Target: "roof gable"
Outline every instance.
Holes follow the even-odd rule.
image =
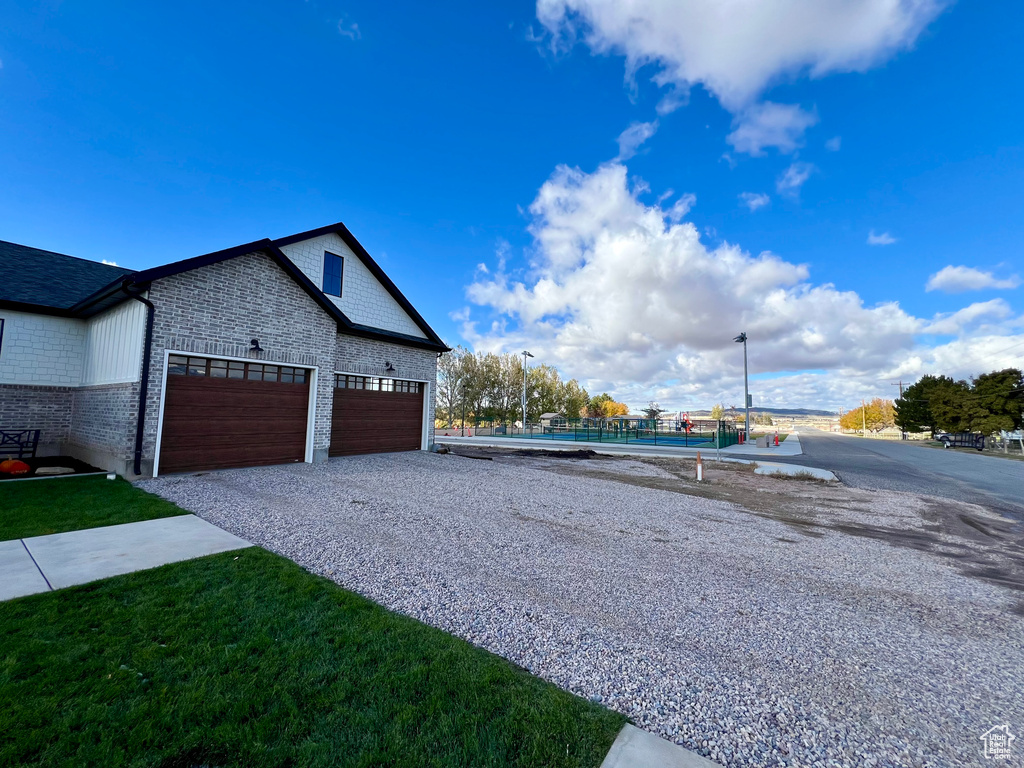
[[[428,339],[447,349],[447,347],[387,275],[343,223],[339,222],[334,224],[278,239],[272,242],[279,248],[331,234],[337,234],[377,281]]]

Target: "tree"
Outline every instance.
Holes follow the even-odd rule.
[[[714,405],[711,410],[710,414],[710,418],[717,421],[722,419],[724,414],[724,406],[720,403]]]
[[[587,407],[587,415],[593,418],[609,418],[620,415],[625,415],[629,413],[629,409],[625,404],[616,402],[607,392],[591,398]]]
[[[458,345],[456,348],[442,355],[438,362],[437,373],[436,407],[437,411],[436,418],[446,423],[448,427],[452,427],[455,419],[462,417],[462,406],[464,398],[464,385],[466,381],[466,359],[472,355],[467,349]]]
[[[770,414],[764,413],[757,413],[754,419],[754,423],[758,425],[767,426],[773,426],[773,420]]]
[[[895,423],[902,431],[913,432],[919,432],[927,429],[934,435],[936,428],[935,419],[930,406],[930,398],[933,391],[943,377],[937,377],[930,375],[925,375],[917,382],[904,390],[894,406],[895,414]]]
[[[929,407],[934,418],[936,427],[940,430],[948,432],[956,432],[969,431],[971,423],[974,417],[970,386],[966,380],[954,381],[943,376],[932,390],[929,397]]]
[[[581,387],[577,380],[573,379],[562,384],[560,390],[560,407],[558,410],[562,413],[569,419],[578,419],[583,415],[589,401],[589,396],[586,390]]]
[[[1021,370],[1011,368],[980,375],[972,381],[971,430],[987,435],[1003,430],[1011,431],[1022,427],[1022,399],[1013,396],[1013,390],[1021,387],[1024,383]]]
[[[840,425],[843,429],[860,430],[865,427],[869,431],[876,432],[894,426],[894,415],[892,401],[879,398],[875,398],[860,408],[849,410],[840,417]]]
[[[528,415],[531,422],[535,424],[543,413],[558,412],[562,406],[562,394],[563,386],[560,380],[558,372],[553,366],[541,365],[528,369]]]
[[[650,401],[647,407],[642,410],[643,413],[646,419],[656,422],[665,411],[660,407],[658,403],[654,401]]]

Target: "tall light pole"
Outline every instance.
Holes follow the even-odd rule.
[[[748,389],[748,373],[747,350],[747,334],[743,332],[733,339],[735,342],[743,344],[744,350],[744,393],[745,397],[744,401],[745,405],[745,441],[749,443],[750,433],[750,399]]]
[[[529,352],[524,350],[522,353],[524,359],[523,362],[523,386],[522,397],[523,429],[525,434],[525,432],[527,421],[527,358],[533,358],[534,356]]]

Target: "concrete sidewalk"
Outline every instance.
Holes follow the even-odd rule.
[[[248,542],[193,515],[185,515],[159,519],[0,542],[0,601],[57,589],[203,556],[253,546]]]
[[[711,761],[695,753],[627,723],[622,729],[600,768],[720,768],[719,764]]]

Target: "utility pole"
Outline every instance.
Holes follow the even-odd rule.
[[[745,442],[749,442],[750,434],[750,399],[748,385],[747,339],[747,334],[741,331],[741,334],[734,338],[734,342],[742,343],[744,350],[744,392],[745,396],[744,400],[745,408]]]
[[[866,436],[866,407],[864,399],[862,399],[862,436]]]
[[[522,403],[522,410],[523,416],[522,427],[525,435],[525,431],[527,422],[527,358],[535,357],[525,349],[522,353],[523,357],[523,380]]]

